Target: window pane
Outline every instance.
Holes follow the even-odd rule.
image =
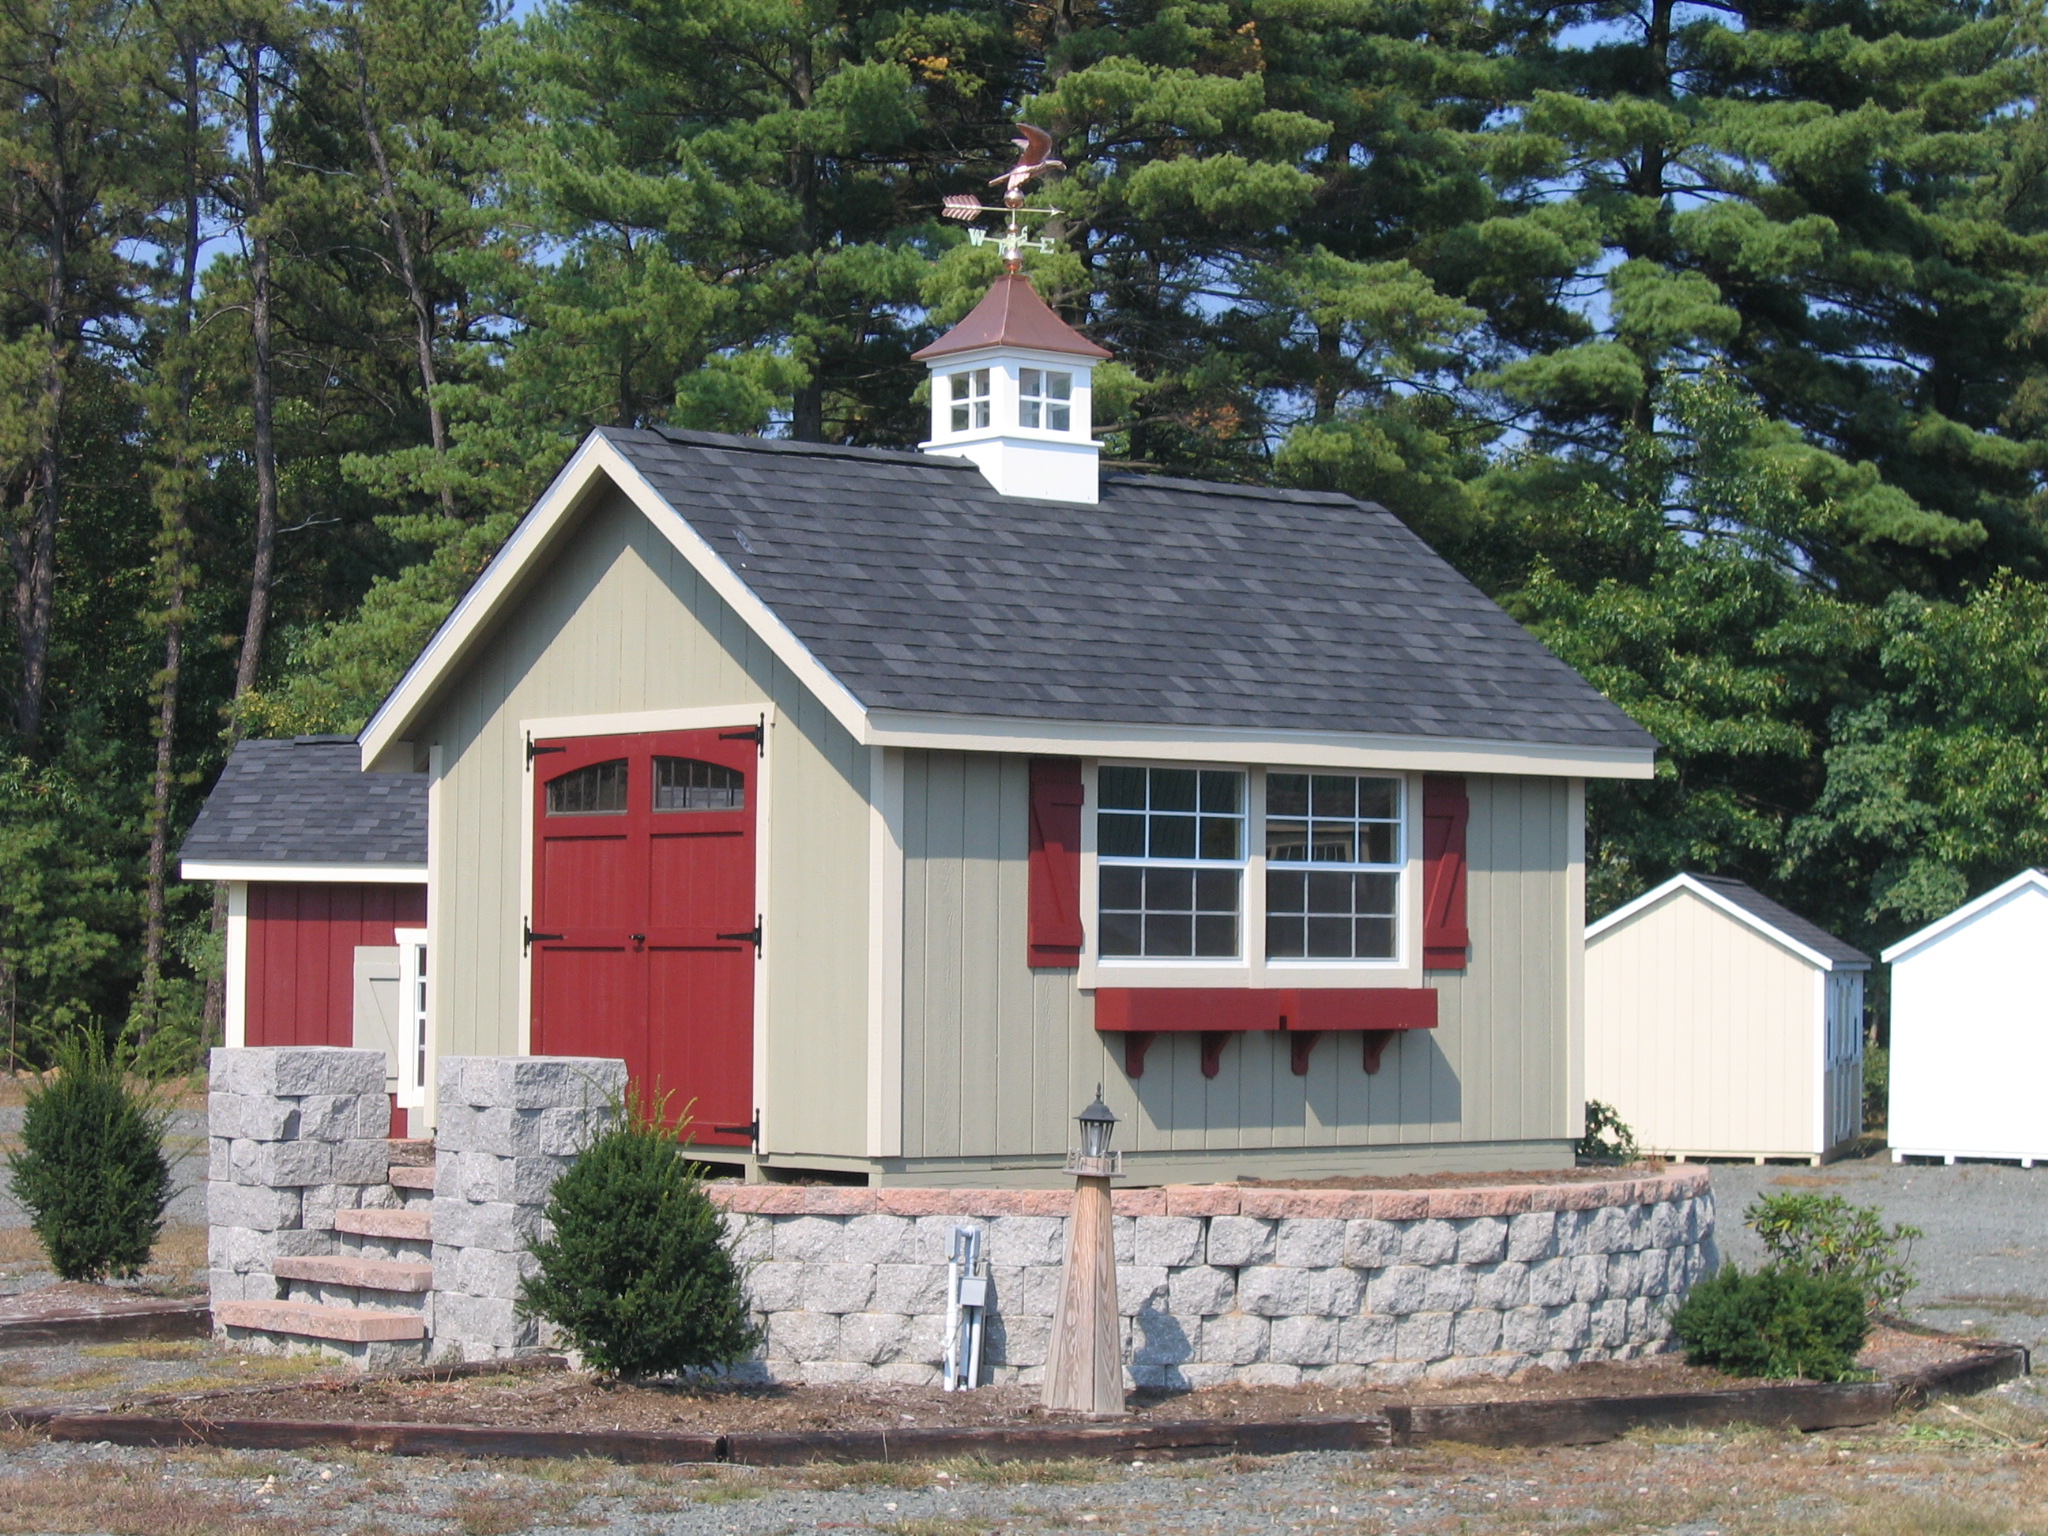
[[[1362,849],[1358,861],[1369,863],[1391,863],[1394,859],[1394,826],[1390,823],[1367,823],[1361,825]]]
[[[1040,415],[1041,405],[1039,401],[1031,399],[1025,399],[1020,402],[1020,413],[1021,425],[1031,428],[1038,428],[1040,424]]]
[[[1144,853],[1144,817],[1137,815],[1104,812],[1098,819],[1098,854],[1107,857],[1142,857]]]
[[[547,789],[547,807],[549,815],[586,815],[623,813],[627,807],[628,770],[626,759],[616,759],[572,771],[549,782]]]
[[[1046,407],[1046,418],[1045,426],[1050,430],[1063,432],[1071,430],[1071,407],[1067,405],[1051,404]]]
[[[1355,959],[1392,959],[1395,952],[1395,924],[1393,918],[1377,917],[1362,917],[1356,922]]]
[[[1308,858],[1308,823],[1304,821],[1282,821],[1268,820],[1266,827],[1267,856],[1269,860],[1293,862],[1306,862]]]
[[[1357,862],[1356,824],[1329,825],[1318,821],[1314,827],[1311,857],[1315,862],[1338,863]]]
[[[1352,958],[1352,922],[1348,917],[1310,916],[1307,920],[1307,942],[1306,953],[1308,958],[1343,959]]]
[[[691,759],[675,757],[655,757],[655,779],[653,809],[657,811],[676,811],[742,809],[744,805],[744,779],[740,772],[731,768]]]
[[[1052,400],[1065,401],[1071,399],[1072,385],[1072,374],[1064,372],[1047,372],[1045,376],[1045,392]]]
[[[1098,772],[1098,790],[1103,808],[1131,809],[1142,810],[1145,806],[1146,769],[1138,768],[1105,766]]]
[[[1362,873],[1354,877],[1356,884],[1355,908],[1358,912],[1390,917],[1395,916],[1398,877],[1392,874]]]
[[[1392,819],[1396,814],[1395,799],[1396,781],[1387,779],[1367,778],[1358,780],[1359,815],[1364,818]]]
[[[1330,872],[1317,872],[1307,876],[1308,910],[1312,912],[1349,914],[1352,909],[1352,876],[1346,873]]]
[[[1305,875],[1292,872],[1269,872],[1267,879],[1267,904],[1269,912],[1297,914],[1305,911]]]
[[[1193,917],[1186,914],[1148,914],[1144,917],[1144,954],[1148,957],[1189,957],[1193,956]]]
[[[1103,909],[1139,910],[1143,901],[1143,870],[1128,866],[1104,866],[1100,872],[1100,904]]]
[[[1042,396],[1044,392],[1042,385],[1043,374],[1041,370],[1029,368],[1020,369],[1020,394],[1029,397]]]
[[[970,376],[966,371],[949,375],[951,398],[955,400],[964,400],[970,396]]]
[[[1186,869],[1170,869],[1153,868],[1145,870],[1145,904],[1148,910],[1188,912],[1193,908],[1193,871]]]
[[[1100,933],[1101,953],[1106,956],[1136,957],[1142,955],[1142,918],[1135,912],[1117,913],[1104,912],[1100,917]]]
[[[1198,775],[1194,770],[1152,769],[1150,775],[1150,808],[1155,811],[1193,811],[1198,808],[1196,796]]]
[[[1269,816],[1288,816],[1305,817],[1308,813],[1308,776],[1303,774],[1283,773],[1272,773],[1267,776],[1267,811]]]
[[[1196,818],[1192,816],[1166,816],[1154,815],[1150,820],[1149,856],[1157,858],[1193,858],[1196,854]]]
[[[1270,959],[1305,958],[1305,921],[1299,916],[1269,915],[1267,922],[1267,954]]]
[[[985,397],[976,401],[974,406],[975,424],[979,428],[989,427],[991,420],[991,410],[990,403]]]
[[[1200,822],[1200,858],[1234,861],[1241,857],[1240,831],[1243,823],[1238,819],[1206,816]]]
[[[1234,958],[1238,952],[1236,916],[1201,915],[1195,919],[1195,954],[1202,958]]]
[[[1237,912],[1239,903],[1238,896],[1240,885],[1238,872],[1234,870],[1203,870],[1195,872],[1195,905],[1200,910],[1210,912]]]
[[[1241,812],[1243,776],[1234,772],[1216,771],[1203,771],[1200,775],[1200,809],[1206,812],[1235,814]]]
[[[1319,819],[1325,817],[1351,818],[1357,814],[1357,780],[1350,776],[1336,776],[1316,775],[1313,781],[1313,799],[1312,814]]]

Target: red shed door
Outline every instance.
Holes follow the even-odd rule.
[[[691,1114],[690,1140],[711,1145],[747,1145],[745,1131],[716,1132],[714,1126],[743,1127],[752,1120],[753,982],[756,956],[755,857],[757,743],[753,732],[707,730],[535,741],[535,882],[531,948],[534,1051],[538,1054],[621,1056],[642,1092],[668,1096],[670,1117]]]

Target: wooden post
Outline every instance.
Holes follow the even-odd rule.
[[[1068,1231],[1060,1300],[1054,1313],[1042,1401],[1046,1408],[1082,1412],[1094,1417],[1121,1416],[1125,1411],[1109,1177],[1079,1176]]]

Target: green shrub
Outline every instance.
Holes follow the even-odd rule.
[[[615,1128],[600,1133],[554,1186],[546,1212],[554,1234],[533,1246],[539,1272],[522,1286],[521,1311],[554,1323],[594,1368],[628,1376],[731,1365],[749,1356],[759,1339],[749,1321],[740,1271],[724,1243],[724,1218],[703,1193],[700,1168],[687,1159],[677,1131],[664,1130],[657,1115],[625,1110]]]
[[[149,1259],[171,1191],[171,1171],[162,1149],[166,1111],[132,1080],[98,1034],[80,1031],[58,1046],[54,1067],[28,1089],[19,1149],[8,1158],[12,1187],[54,1269],[64,1280],[85,1281],[134,1276]]]
[[[1863,1071],[1863,1125],[1866,1132],[1888,1127],[1889,1079],[1889,1050],[1882,1046],[1868,1046],[1865,1053]]]
[[[1640,1153],[1631,1128],[1622,1119],[1614,1108],[1597,1099],[1586,1103],[1584,1135],[1575,1143],[1575,1155],[1587,1159],[1625,1163],[1636,1161]]]
[[[1743,1220],[1755,1231],[1773,1260],[1817,1277],[1839,1277],[1855,1283],[1868,1308],[1899,1307],[1905,1293],[1917,1283],[1910,1266],[1911,1243],[1925,1233],[1904,1223],[1885,1228],[1877,1206],[1851,1207],[1841,1196],[1790,1193],[1759,1197],[1744,1211]]]
[[[1868,1332],[1868,1313],[1858,1286],[1845,1278],[1816,1276],[1782,1264],[1771,1264],[1749,1274],[1730,1264],[1697,1285],[1671,1318],[1672,1332],[1685,1346],[1688,1363],[1715,1367],[1741,1375],[1841,1380],[1854,1372],[1854,1359]]]

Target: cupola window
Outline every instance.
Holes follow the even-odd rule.
[[[951,430],[957,432],[990,427],[991,420],[990,370],[985,368],[955,372],[949,375],[951,412],[950,421]]]
[[[1020,409],[1020,426],[1066,433],[1071,430],[1071,408],[1073,376],[1070,372],[1023,368],[1019,375]]]

